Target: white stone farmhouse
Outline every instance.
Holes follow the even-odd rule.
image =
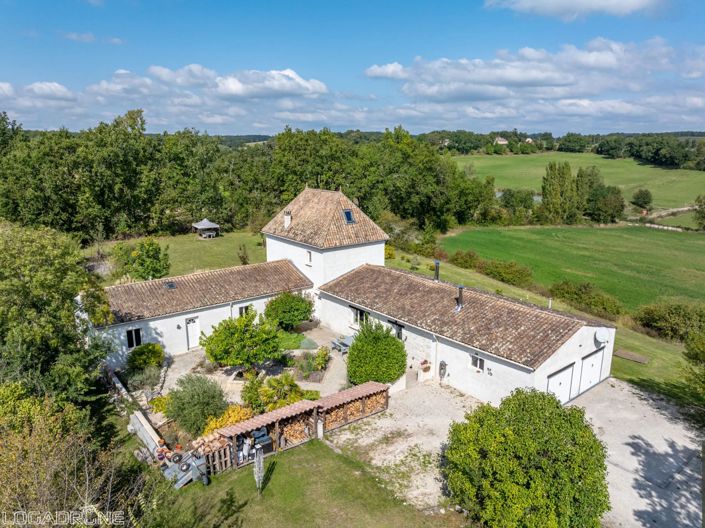
[[[236,317],[251,304],[260,313],[269,299],[284,291],[306,292],[314,297],[316,315],[321,324],[342,335],[352,335],[364,318],[376,319],[391,327],[399,339],[405,341],[408,368],[419,371],[419,380],[436,380],[480,399],[496,403],[517,387],[531,387],[552,392],[565,403],[609,377],[615,336],[614,327],[469,288],[460,287],[431,278],[384,267],[384,246],[388,236],[341,192],[306,189],[263,228],[268,262],[107,288],[108,298],[117,322],[101,331],[113,341],[117,351],[109,360],[113,366],[121,365],[130,349],[142,342],[160,342],[169,354],[180,355],[197,346],[200,331],[209,334],[213,326],[227,317]]]

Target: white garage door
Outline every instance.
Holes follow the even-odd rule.
[[[570,365],[570,366],[556,372],[548,377],[548,386],[547,390],[552,393],[563,403],[567,402],[570,398],[570,390],[572,379],[574,365]]]
[[[582,363],[580,385],[579,391],[582,393],[598,383],[600,380],[600,374],[601,374],[604,349],[601,349],[586,356],[582,359]]]

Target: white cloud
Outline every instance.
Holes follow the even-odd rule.
[[[374,64],[365,70],[366,75],[371,78],[379,78],[402,79],[406,78],[407,72],[401,64],[397,62],[381,65]]]
[[[603,14],[617,16],[624,16],[636,13],[653,11],[662,4],[662,0],[485,0],[485,6],[491,8],[504,8],[523,13],[557,17],[567,20],[573,20],[580,17],[596,14]]]
[[[107,38],[105,42],[108,44],[115,45],[120,45],[124,44],[124,40],[120,38],[116,37],[109,37],[111,38]]]
[[[291,69],[273,70],[268,71],[250,70],[216,78],[216,92],[220,95],[227,97],[244,97],[248,98],[271,97],[279,97],[296,95],[315,96],[327,93],[327,88],[324,83],[316,79],[307,80]]]
[[[95,37],[93,33],[88,32],[84,33],[70,32],[62,34],[65,39],[77,42],[88,43],[95,41]]]
[[[14,89],[12,85],[12,84],[5,82],[0,82],[0,97],[12,97],[15,93]]]
[[[25,92],[29,95],[45,99],[66,100],[74,99],[73,93],[63,85],[59,83],[51,81],[42,81],[30,84],[25,87]]]
[[[154,77],[162,81],[180,86],[190,86],[208,83],[212,81],[216,78],[216,72],[198,64],[190,64],[176,70],[172,70],[163,66],[153,65],[148,68],[148,73]]]
[[[137,75],[127,70],[119,69],[114,72],[111,80],[103,80],[86,88],[86,92],[99,96],[128,96],[132,97],[149,95],[159,91],[151,79]]]

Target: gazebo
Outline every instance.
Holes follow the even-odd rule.
[[[199,222],[192,224],[193,230],[197,232],[200,238],[209,239],[217,237],[219,234],[220,226],[213,222],[205,218]]]

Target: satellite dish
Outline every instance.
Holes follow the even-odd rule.
[[[602,344],[606,343],[609,339],[609,332],[607,328],[601,327],[601,328],[596,329],[594,338],[595,340],[598,344]]]

